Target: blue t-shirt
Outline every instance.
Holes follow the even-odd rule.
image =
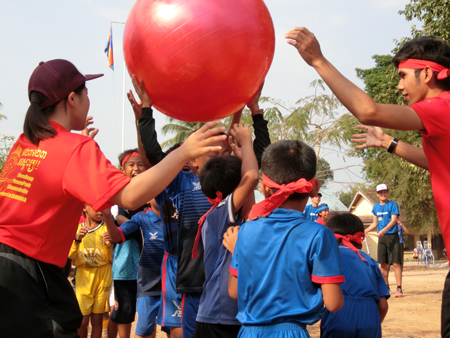
[[[404,243],[403,234],[403,227],[399,226],[398,227],[399,243],[402,244]]]
[[[399,215],[399,211],[397,203],[392,201],[388,201],[383,205],[379,204],[381,203],[376,203],[373,208],[372,213],[377,217],[378,221],[377,228],[377,232],[381,231],[391,220],[392,215]],[[384,233],[387,234],[394,234],[398,232],[398,227],[396,222],[389,230]]]
[[[199,256],[193,259],[192,256],[192,250],[198,228],[198,221],[211,207],[211,205],[203,193],[201,189],[199,178],[191,171],[182,170],[175,178],[165,190],[172,201],[178,213],[178,225],[177,274],[176,289],[177,293],[202,293],[205,278],[203,256],[204,253],[202,241],[199,242],[198,249]]]
[[[138,276],[138,297],[151,296],[159,296],[161,293],[161,266],[164,253],[164,239],[162,221],[151,209],[147,211],[139,213],[133,216],[130,221],[125,222],[120,228],[126,240],[136,231],[140,231],[143,239],[143,248],[139,259]]]
[[[224,234],[230,226],[239,225],[243,222],[237,220],[237,215],[233,212],[232,193],[214,209],[208,214],[202,228],[202,235],[204,250],[205,280],[204,289],[200,301],[199,310],[197,316],[197,322],[212,324],[241,325],[236,318],[238,310],[236,301],[229,296],[228,289],[228,282],[229,270],[232,254],[223,246],[222,242]]]
[[[123,245],[115,245],[114,249],[112,269],[112,280],[136,280],[138,271],[140,253],[142,246],[142,239],[140,231],[135,231]],[[118,214],[130,219],[137,213],[142,211],[143,207],[133,211],[129,211],[120,207],[118,209]]]
[[[235,248],[230,268],[230,272],[237,277],[238,299],[238,313],[237,318],[243,325],[269,325],[283,323],[293,323],[312,325],[320,319],[323,309],[323,299],[320,284],[331,283],[344,283],[338,246],[335,236],[331,230],[320,224],[306,220],[305,216],[302,212],[278,208],[266,217],[245,223],[241,226]]]
[[[166,191],[164,189],[155,199],[156,202],[160,211],[161,216],[163,225],[164,239],[164,251],[176,257],[177,253],[178,237],[178,212]]]
[[[319,216],[317,210],[319,209],[311,205],[307,205],[304,210],[304,213],[306,217],[306,219],[311,221],[315,222]]]

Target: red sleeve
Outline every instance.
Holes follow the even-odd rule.
[[[312,282],[319,284],[336,284],[345,283],[345,279],[344,276],[336,276],[320,277],[312,275],[311,274],[311,278]]]
[[[425,99],[411,106],[416,112],[419,116],[425,128],[425,130],[420,131],[426,136],[437,136],[447,134],[450,127],[450,120],[448,119],[448,115],[450,111],[448,100],[443,99],[439,97],[435,97],[433,98]]]
[[[109,200],[130,182],[130,178],[127,177],[107,160],[94,140],[90,140],[80,145],[74,152],[66,167],[63,180],[63,188],[65,192],[70,194],[79,200],[84,202],[91,206],[96,211],[102,210],[112,206]]]
[[[229,269],[230,274],[236,277],[238,277],[238,270],[235,269],[230,266]]]

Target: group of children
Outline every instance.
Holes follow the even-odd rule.
[[[193,132],[184,144],[164,153],[158,143],[150,99],[140,83],[132,79],[141,104],[130,97],[138,122],[140,151],[124,155],[120,162],[128,177],[117,171],[88,137],[69,132],[85,128],[89,102],[84,82],[102,75],[83,75],[67,60],[51,60],[38,66],[30,79],[29,88],[30,107],[24,125],[24,132],[12,148],[1,177],[0,188],[3,212],[0,216],[0,309],[2,313],[0,331],[7,336],[64,336],[87,335],[87,321],[92,320],[92,334],[98,336],[100,316],[108,310],[106,299],[114,279],[114,303],[112,317],[122,338],[127,336],[137,300],[139,336],[154,336],[154,321],[169,330],[171,337],[309,337],[306,326],[321,320],[321,337],[381,337],[381,323],[387,312],[388,290],[376,262],[360,250],[365,228],[357,217],[349,214],[328,215],[328,208],[317,201],[319,183],[315,179],[317,158],[313,148],[298,140],[283,140],[270,145],[266,122],[258,105],[260,90],[247,105],[252,112],[255,134],[254,144],[249,128],[238,123],[240,114],[236,114],[228,135],[213,121]],[[393,128],[420,130],[424,137],[424,150],[399,142],[375,127],[359,127],[369,132],[354,138],[363,147],[382,147],[430,171],[445,242],[449,240],[448,218],[445,209],[450,192],[444,178],[448,176],[448,110],[450,106],[450,47],[441,40],[430,38],[417,39],[405,44],[393,60],[401,78],[399,88],[411,107],[380,105],[343,77],[323,56],[315,36],[304,28],[297,28],[285,35],[289,43],[297,48],[304,60],[316,69],[341,102],[363,123]],[[123,265],[123,275],[111,272],[112,242],[128,243],[136,232],[140,230],[144,245],[139,260],[127,261],[133,252],[139,252],[139,240],[122,253],[117,245],[113,264]],[[59,268],[63,266],[71,244],[70,256],[79,267],[77,274],[78,307],[73,293]],[[448,337],[450,327],[450,280],[448,276],[443,296],[442,335]],[[262,172],[260,188],[266,200],[254,205],[254,190],[259,181],[259,164]],[[86,219],[79,227],[74,240],[75,224],[84,202]],[[130,212],[150,201],[152,211]],[[304,212],[309,197],[313,197],[314,209]],[[113,220],[110,209],[113,204],[120,206]],[[24,202],[30,213],[22,213]],[[320,215],[320,223],[309,219]],[[30,325],[22,325],[24,316]]]

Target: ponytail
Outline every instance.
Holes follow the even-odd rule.
[[[30,107],[29,107],[25,118],[23,130],[26,138],[32,143],[38,147],[40,141],[49,138],[55,137],[57,133],[55,129],[51,125],[48,119],[55,111],[59,102],[43,109],[40,108],[40,105],[45,103],[45,101],[49,99],[43,94],[34,90],[30,94]],[[74,92],[79,95],[85,87],[85,82],[74,91]]]
[[[30,99],[31,103],[26,115],[24,123],[24,134],[27,139],[32,143],[37,146],[39,146],[39,142],[44,139],[54,137],[57,133],[55,129],[50,125],[48,118],[55,110],[57,103],[51,106],[41,110],[39,106],[42,103],[47,100],[47,97],[41,93],[34,91],[30,93]]]

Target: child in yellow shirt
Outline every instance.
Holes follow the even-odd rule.
[[[94,211],[89,205],[85,204],[84,211],[86,218],[85,223],[79,224],[76,236],[69,253],[69,258],[73,259],[73,265],[78,267],[76,274],[76,296],[83,316],[83,320],[78,332],[81,338],[87,337],[89,321],[90,319],[92,328],[91,338],[100,338],[102,333],[102,328],[103,314],[108,311],[109,307],[107,302],[112,282],[111,272],[112,260],[112,247],[111,243],[107,238],[107,229],[106,222],[113,222],[111,217],[108,212],[106,217],[100,212]]]

